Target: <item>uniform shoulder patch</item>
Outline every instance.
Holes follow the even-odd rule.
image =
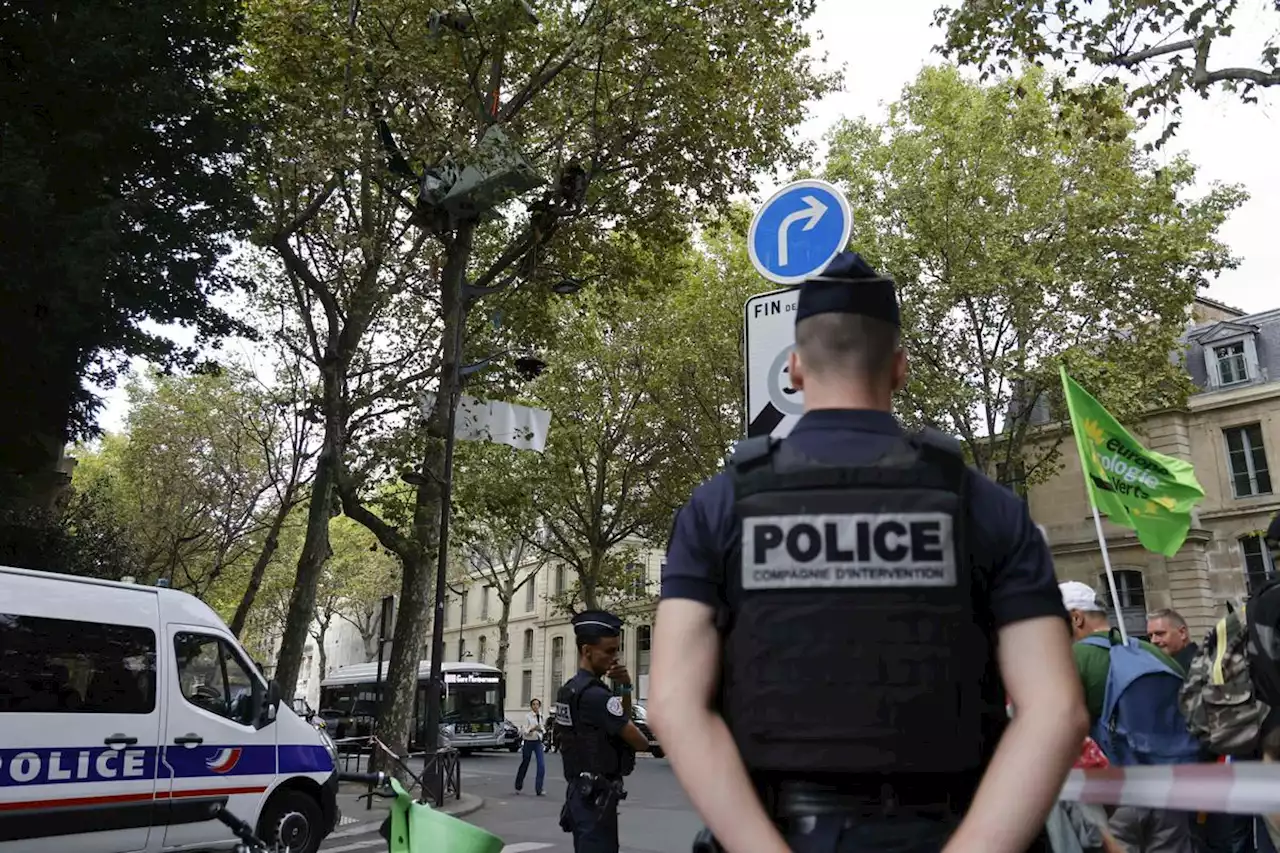
[[[619,717],[623,716],[624,712],[621,698],[617,696],[613,696],[608,701],[606,706],[609,713]]]

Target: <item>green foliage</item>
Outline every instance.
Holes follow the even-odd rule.
[[[1267,39],[1261,47],[1257,67],[1210,68],[1213,50],[1233,35],[1240,10],[1238,0],[1106,0],[1097,4],[1070,0],[963,0],[937,10],[936,23],[946,29],[943,54],[981,68],[984,81],[991,74],[1013,71],[1011,63],[1020,61],[1042,67],[1046,63],[1066,63],[1068,79],[1091,66],[1104,70],[1096,82],[1108,87],[1122,83],[1122,74],[1131,75],[1129,100],[1143,120],[1162,108],[1170,108],[1175,120],[1167,122],[1157,145],[1165,143],[1178,129],[1182,96],[1189,92],[1205,98],[1216,85],[1237,93],[1245,103],[1257,103],[1257,87],[1280,86],[1280,17],[1274,17]],[[1053,91],[1080,105],[1088,103],[1088,91],[1067,89],[1061,81],[1055,81]],[[1273,4],[1273,11],[1280,14],[1280,4]]]
[[[229,1],[154,0],[83,2],[47,0],[39,3],[4,3],[0,19],[0,51],[5,57],[0,166],[0,277],[4,282],[0,310],[0,361],[6,365],[0,387],[7,407],[25,410],[35,398],[62,412],[62,425],[78,436],[94,433],[97,402],[80,380],[110,386],[129,356],[143,356],[157,361],[192,360],[195,353],[148,329],[141,321],[176,322],[195,329],[199,344],[245,328],[208,300],[237,286],[219,262],[229,249],[229,236],[246,231],[252,206],[239,179],[250,130],[244,99],[221,84],[239,60],[240,3]],[[66,390],[66,399],[45,400]]]
[[[846,187],[855,214],[854,244],[877,267],[898,280],[912,374],[903,412],[963,437],[978,466],[1005,479],[1043,480],[1055,471],[1057,441],[1034,446],[1028,441],[1038,403],[1056,413],[1060,362],[1123,421],[1153,407],[1181,404],[1190,382],[1175,357],[1194,296],[1215,273],[1236,263],[1217,236],[1223,221],[1246,197],[1239,187],[1213,186],[1203,196],[1191,196],[1196,169],[1182,157],[1159,169],[1139,153],[1132,139],[1133,124],[1117,108],[1105,138],[1083,132],[1090,119],[1074,106],[1055,103],[1039,71],[984,88],[964,81],[954,69],[927,69],[905,92],[882,127],[847,120],[834,130],[826,176]]]
[[[105,436],[96,449],[80,447],[73,482],[75,495],[95,496],[95,517],[121,533],[136,561],[130,573],[146,584],[164,577],[176,587],[203,596],[229,619],[243,597],[249,576],[281,501],[296,504],[296,484],[303,478],[309,452],[305,433],[296,434],[292,408],[246,373],[231,370],[183,378],[154,375],[131,384],[125,434]]]
[[[321,678],[325,675],[327,659],[322,650],[329,630],[340,620],[348,623],[358,630],[364,642],[366,660],[376,659],[378,622],[382,597],[398,594],[401,568],[396,557],[380,547],[371,533],[350,519],[339,516],[332,519],[329,531],[333,554],[325,564],[318,587],[315,619],[307,630],[317,646]],[[273,644],[283,632],[294,580],[294,568],[302,550],[307,512],[302,509],[292,515],[281,538],[281,545],[267,571],[259,597],[259,604],[250,618],[244,642],[264,655],[275,651]]]

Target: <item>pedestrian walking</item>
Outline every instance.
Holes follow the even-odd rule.
[[[522,728],[522,760],[515,779],[515,792],[521,793],[531,758],[536,757],[535,791],[537,796],[544,796],[545,763],[542,738],[546,731],[540,700],[535,698],[531,703]]]
[[[848,853],[883,850],[901,853],[1019,853],[1046,845],[1044,825],[1087,733],[1080,681],[1074,672],[1064,609],[1047,545],[1021,498],[967,466],[958,441],[935,431],[907,432],[893,414],[893,397],[907,385],[907,368],[895,284],[848,251],[798,288],[794,343],[786,367],[789,385],[803,392],[805,413],[785,440],[757,437],[739,443],[727,469],[696,489],[674,520],[654,629],[649,714],[675,773],[717,841],[732,853]],[[1006,699],[1018,706],[1012,721],[1005,712]]]

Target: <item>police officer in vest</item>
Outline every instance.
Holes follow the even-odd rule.
[[[958,443],[936,432],[907,433],[892,414],[892,399],[908,380],[895,287],[855,253],[842,253],[820,275],[800,285],[789,383],[804,394],[805,413],[785,440],[750,439],[738,445],[727,469],[699,487],[674,520],[655,625],[649,713],[675,773],[719,844],[730,853],[852,853],[875,850],[1016,853],[1043,845],[1043,825],[1086,735],[1088,723],[1050,553],[1023,500],[966,465]],[[946,340],[932,356],[946,364]],[[1008,720],[1006,698],[1018,711]]]
[[[617,662],[622,624],[618,617],[605,611],[586,611],[573,618],[579,666],[577,673],[559,689],[553,712],[568,785],[567,799],[561,813],[561,828],[573,833],[575,853],[615,853],[619,850],[617,804],[626,796],[621,779],[634,769],[635,752],[648,750],[648,741],[631,720],[631,682],[627,670]],[[616,697],[601,679],[606,675],[620,686],[621,695]]]

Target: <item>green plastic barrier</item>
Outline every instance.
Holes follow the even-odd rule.
[[[388,781],[396,796],[391,803],[389,853],[500,853],[504,845],[502,839],[474,825],[434,809],[430,805],[416,801],[394,778]]]

